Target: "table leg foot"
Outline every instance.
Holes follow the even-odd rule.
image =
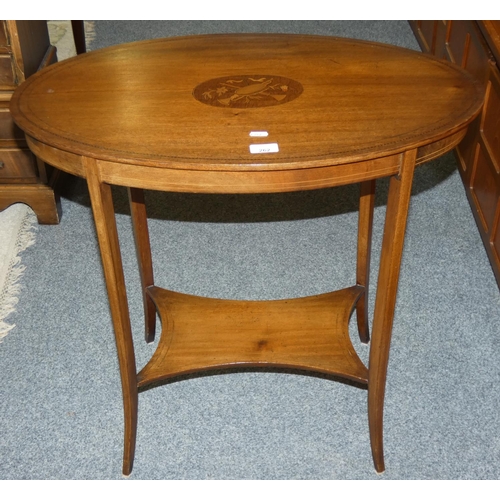
[[[383,418],[382,413],[376,414],[373,411],[369,416],[370,441],[374,466],[377,473],[381,473],[385,471],[385,467],[383,445]]]
[[[124,432],[124,442],[123,465],[122,471],[125,476],[131,475],[135,453],[137,432],[138,410],[138,400],[137,396],[124,402],[124,421],[125,425]]]

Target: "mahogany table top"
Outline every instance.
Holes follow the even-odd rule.
[[[61,151],[112,162],[178,169],[245,171],[296,169],[363,161],[395,154],[437,142],[464,128],[480,110],[484,91],[469,75],[457,67],[411,50],[370,42],[322,36],[271,34],[227,34],[181,37],[143,41],[105,48],[64,61],[39,72],[18,88],[11,102],[12,117],[31,139]],[[82,176],[81,170],[67,162],[59,167]],[[428,150],[418,156],[431,157]]]

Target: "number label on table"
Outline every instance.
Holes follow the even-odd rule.
[[[267,144],[252,144],[249,146],[250,150],[250,153],[254,154],[271,153],[275,153],[279,152],[279,147],[277,143],[269,143]]]

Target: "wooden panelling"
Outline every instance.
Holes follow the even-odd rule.
[[[500,202],[497,208],[497,215],[496,219],[494,232],[492,236],[492,240],[491,245],[494,262],[497,268],[500,268]]]
[[[493,58],[491,53],[485,43],[482,37],[475,26],[471,24],[471,29],[469,29],[467,43],[464,50],[462,65],[465,69],[486,85],[489,77],[490,67],[490,62]]]
[[[5,21],[0,21],[0,47],[5,47],[8,45],[7,34],[5,23]]]
[[[483,229],[485,233],[490,233],[492,228],[496,210],[499,193],[499,175],[497,174],[483,148],[479,147],[477,151],[477,160],[471,181],[471,191],[479,214],[483,225]]]
[[[0,54],[0,89],[5,89],[7,90],[14,89],[15,83],[15,76],[13,70],[11,56],[8,54]]]
[[[50,45],[47,25],[46,21],[15,21],[16,32],[11,38],[12,50],[18,62],[21,60],[22,64],[21,71],[24,79],[29,77],[37,71]],[[13,23],[14,21],[8,21],[8,23]]]
[[[469,30],[470,26],[468,21],[452,21],[449,26],[446,44],[447,56],[448,60],[458,65],[462,66],[463,61],[466,48],[469,42],[470,35],[469,34]]]
[[[418,27],[420,34],[420,39],[424,47],[424,51],[429,52],[433,52],[436,21],[427,21],[418,21]]]
[[[421,48],[423,52],[432,53],[433,50],[434,34],[436,21],[409,21],[410,25]]]
[[[461,174],[465,184],[468,186],[474,161],[474,157],[477,144],[477,135],[478,137],[481,121],[481,117],[479,117],[470,125],[465,137],[456,149],[456,154],[457,156]]]
[[[491,50],[496,61],[500,61],[500,20],[483,20],[477,22],[477,25],[485,39],[488,46],[490,50]]]
[[[493,67],[491,72],[490,81],[490,85],[485,105],[483,123],[481,129],[482,139],[497,173],[500,173],[500,73],[496,67]]]
[[[436,29],[435,42],[434,47],[432,53],[440,59],[447,59],[446,42],[450,25],[450,21],[445,21],[437,20],[436,23]]]

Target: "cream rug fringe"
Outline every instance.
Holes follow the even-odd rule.
[[[5,321],[10,314],[15,311],[18,300],[18,296],[21,290],[21,285],[19,281],[25,269],[25,265],[21,265],[21,258],[19,254],[35,243],[35,233],[37,220],[33,211],[24,205],[17,204],[7,208],[8,213],[4,213],[1,222],[4,227],[0,229],[0,234],[4,231],[8,230],[10,234],[18,236],[7,239],[11,241],[2,241],[2,246],[0,259],[0,342],[15,325],[9,324]]]
[[[91,42],[95,40],[96,36],[95,29],[95,21],[84,21],[85,35],[86,43],[87,45]]]

